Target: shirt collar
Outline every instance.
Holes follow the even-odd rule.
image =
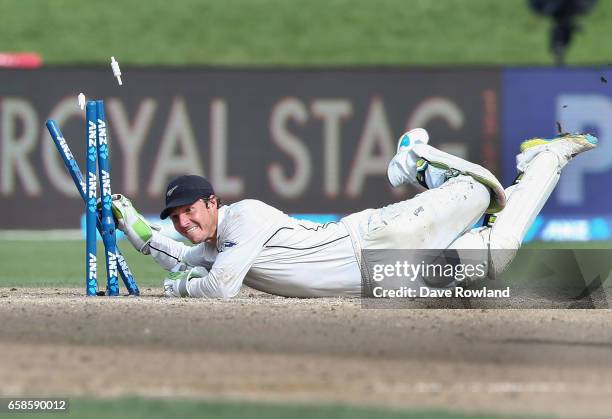
[[[219,243],[219,235],[226,220],[227,211],[228,211],[228,205],[224,205],[219,208],[218,212],[217,231],[217,243]]]

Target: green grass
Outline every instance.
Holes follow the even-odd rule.
[[[2,258],[2,268],[0,272],[0,287],[84,287],[85,281],[85,246],[84,241],[49,241],[45,240],[35,241],[22,241],[0,240],[0,254]],[[140,288],[161,285],[166,272],[149,257],[138,254],[126,240],[119,241],[122,253],[127,260]],[[105,268],[102,242],[98,241],[98,281],[104,289]]]
[[[502,65],[553,64],[548,49],[549,20],[532,13],[525,0],[496,1],[492,0],[307,0],[185,0],[170,2],[163,0],[111,0],[100,2],[73,0],[0,0],[0,51],[38,51],[48,64],[107,64],[112,54],[124,65],[156,65],[302,66],[373,65],[395,66],[418,65]],[[612,1],[599,1],[592,12],[582,19],[584,31],[577,33],[567,58],[569,64],[606,64],[612,61],[612,43],[607,42],[612,14]]]
[[[232,418],[251,419],[321,419],[326,418],[349,419],[367,419],[371,418],[384,419],[461,419],[473,418],[477,419],[492,418],[527,418],[527,416],[506,416],[475,414],[464,414],[435,410],[414,410],[406,411],[377,408],[367,408],[333,405],[312,406],[298,405],[281,405],[246,403],[191,401],[181,401],[138,399],[123,399],[108,401],[96,400],[70,399],[69,414],[45,414],[41,413],[31,414],[17,414],[3,415],[12,418],[26,418],[47,419],[70,417],[77,417],[81,419],[96,418],[162,419],[171,418],[203,418],[228,419]]]

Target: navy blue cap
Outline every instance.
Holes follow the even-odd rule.
[[[191,204],[202,198],[207,198],[214,194],[213,188],[209,181],[203,177],[196,175],[184,175],[176,178],[169,183],[166,190],[165,207],[160,215],[160,219],[166,219],[174,208],[184,205]]]

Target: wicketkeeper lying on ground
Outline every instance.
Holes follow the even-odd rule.
[[[400,137],[396,154],[388,166],[388,178],[392,185],[413,184],[425,191],[413,198],[378,209],[369,209],[349,215],[336,223],[318,224],[293,218],[258,200],[243,200],[230,205],[221,205],[208,181],[198,176],[182,176],[169,183],[166,195],[166,206],[159,216],[163,219],[170,217],[176,230],[197,246],[189,246],[163,236],[138,213],[127,198],[115,195],[113,210],[120,228],[140,253],[152,256],[162,267],[172,272],[164,282],[165,295],[176,297],[234,297],[244,283],[252,288],[276,295],[295,297],[356,296],[361,295],[361,249],[487,249],[489,274],[494,275],[504,270],[521,244],[525,234],[558,182],[562,168],[575,156],[596,146],[598,140],[590,135],[566,135],[547,140],[534,139],[523,142],[517,160],[519,181],[505,190],[494,176],[484,168],[427,145],[428,135],[424,129],[414,129]],[[483,214],[495,212],[497,219],[490,227],[471,228]],[[503,257],[492,257],[494,249],[507,249]]]

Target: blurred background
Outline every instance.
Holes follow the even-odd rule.
[[[609,241],[612,204],[604,192],[612,161],[610,149],[612,98],[609,83],[612,46],[609,42],[612,4],[609,0],[411,1],[310,0],[307,4],[275,0],[183,1],[170,5],[164,1],[92,3],[73,1],[1,1],[0,32],[0,198],[2,236],[12,238],[16,230],[56,230],[78,237],[83,206],[43,124],[49,118],[57,120],[76,159],[84,165],[84,113],[77,107],[77,95],[82,92],[90,99],[105,99],[110,129],[113,191],[128,195],[142,211],[156,218],[167,182],[176,175],[193,172],[207,176],[226,203],[246,198],[259,198],[289,213],[322,221],[409,197],[414,190],[392,191],[385,179],[386,164],[394,153],[396,139],[406,130],[418,126],[428,129],[434,145],[489,167],[507,186],[515,177],[514,157],[520,141],[534,136],[550,137],[560,132],[592,132],[602,139],[600,150],[572,163],[527,239],[549,241]],[[111,55],[121,63],[124,85],[118,86],[109,68]]]

